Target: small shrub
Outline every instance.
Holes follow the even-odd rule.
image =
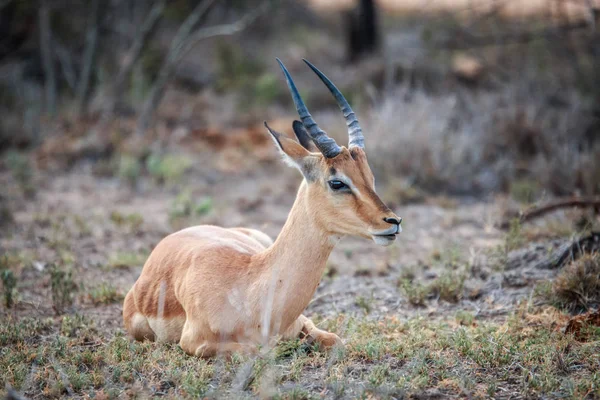
[[[9,151],[5,157],[5,163],[10,170],[14,178],[17,182],[25,195],[30,196],[35,195],[35,188],[33,184],[33,169],[27,157],[21,153],[14,151]]]
[[[265,73],[256,79],[254,86],[253,96],[256,102],[260,105],[268,105],[274,102],[282,95],[281,86],[278,77],[273,74]]]
[[[213,202],[211,197],[204,197],[198,200],[194,199],[190,191],[182,191],[173,202],[170,209],[169,214],[171,220],[184,217],[190,217],[194,215],[199,216],[203,216],[209,214],[213,208]]]
[[[125,268],[142,266],[145,262],[148,255],[144,253],[128,252],[118,252],[111,256],[108,262],[108,268]]]
[[[10,225],[15,222],[14,221],[14,217],[10,207],[6,204],[2,204],[2,197],[0,197],[0,228],[4,225]]]
[[[459,310],[456,314],[455,318],[456,318],[457,323],[464,326],[471,326],[474,324],[475,318],[473,314],[467,311],[461,310]]]
[[[122,301],[124,298],[123,294],[118,291],[115,287],[111,285],[106,283],[102,283],[97,287],[93,288],[89,291],[88,296],[89,300],[95,305],[116,303]]]
[[[541,191],[539,185],[536,181],[530,180],[517,180],[510,183],[510,189],[511,197],[517,201],[528,204],[529,203],[533,203],[536,199]]]
[[[50,266],[51,290],[52,294],[53,307],[56,313],[59,314],[63,313],[65,309],[73,304],[73,298],[74,294],[77,289],[77,285],[73,282],[72,272],[58,268],[55,264],[54,266]]]
[[[264,70],[264,66],[260,63],[252,58],[247,56],[244,52],[244,48],[240,45],[222,41],[217,44],[216,54],[218,69],[217,88],[221,90],[234,89],[239,89],[248,84],[248,82],[253,82]]]
[[[367,315],[372,309],[372,298],[367,298],[363,296],[358,296],[356,299],[355,303],[356,305],[364,310]]]
[[[116,168],[116,175],[121,179],[127,182],[132,185],[136,183],[140,175],[141,171],[141,166],[139,161],[136,157],[129,155],[124,154],[119,157]]]
[[[180,181],[185,172],[192,166],[192,160],[186,157],[178,155],[168,155],[162,156],[155,154],[151,154],[146,160],[146,168],[151,176],[159,183],[172,183]]]
[[[595,308],[600,307],[600,253],[595,253],[591,254],[585,254],[565,267],[557,277],[553,283],[551,292],[546,294],[552,302],[560,306],[573,312],[578,312]]]
[[[79,314],[75,314],[73,315],[68,315],[64,316],[61,322],[60,333],[64,336],[71,337],[75,337],[80,336],[83,332],[88,332],[93,329],[93,323],[84,316]]]
[[[519,218],[514,218],[510,223],[509,231],[507,233],[505,239],[505,251],[508,252],[519,248],[523,245],[525,240],[522,231],[521,223]]]
[[[431,292],[431,288],[418,282],[412,281],[408,279],[402,279],[399,284],[401,290],[407,298],[410,303],[415,306],[424,306],[427,299]]]
[[[144,221],[143,216],[138,213],[127,214],[123,214],[117,211],[113,211],[110,215],[110,218],[116,225],[128,228],[130,231],[135,232],[139,231]]]
[[[4,300],[6,308],[12,308],[14,301],[14,296],[17,282],[16,278],[11,270],[7,269],[0,269],[0,276],[3,284],[4,290]]]
[[[447,271],[434,281],[431,285],[431,290],[438,295],[440,299],[450,302],[457,302],[462,298],[465,278],[464,274],[454,271]]]

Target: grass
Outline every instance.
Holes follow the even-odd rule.
[[[430,289],[434,295],[445,301],[455,303],[461,299],[463,295],[465,276],[462,272],[448,270],[444,272],[440,277],[430,284]]]
[[[419,282],[416,282],[409,279],[401,279],[399,282],[399,286],[404,295],[408,299],[409,303],[415,306],[425,306],[427,300],[431,293],[431,289],[428,285],[424,285]]]
[[[138,158],[127,154],[122,154],[116,162],[115,171],[115,175],[124,181],[131,185],[135,184],[139,178],[142,172],[142,167],[141,163]]]
[[[52,299],[54,311],[58,314],[60,314],[67,310],[73,303],[74,294],[77,290],[77,286],[73,279],[73,274],[71,270],[65,269],[55,265],[51,265],[49,268],[50,273],[51,289]]]
[[[13,271],[9,267],[9,260],[7,255],[0,257],[0,279],[3,285],[3,291],[4,303],[6,308],[12,308],[15,299],[17,279],[16,278]]]
[[[452,246],[441,251],[437,250],[431,254],[431,263],[443,269],[440,275],[431,281],[423,283],[417,278],[417,267],[413,266],[409,267],[405,267],[401,270],[398,282],[398,286],[401,292],[412,306],[422,307],[426,305],[428,299],[436,298],[451,303],[457,303],[463,298],[465,289],[464,284],[471,266],[466,262],[460,250],[456,246]]]
[[[70,314],[55,318],[4,317],[0,324],[0,387],[11,386],[29,396],[52,398],[65,396],[115,398],[123,394],[140,397],[159,396],[190,398],[203,397],[317,398],[321,393],[328,397],[339,395],[351,398],[387,398],[418,395],[433,390],[444,396],[454,395],[477,398],[504,396],[527,397],[593,398],[600,395],[600,374],[596,371],[600,358],[600,329],[590,330],[586,341],[582,342],[556,328],[568,320],[568,315],[551,307],[536,307],[525,303],[503,322],[480,320],[465,311],[441,320],[419,317],[402,320],[392,317],[373,319],[341,315],[321,323],[320,328],[339,333],[344,339],[346,346],[325,352],[301,340],[283,341],[271,350],[263,349],[260,356],[236,355],[227,359],[204,360],[188,356],[176,345],[131,341],[118,330],[109,333],[98,329],[93,319],[80,314]]]
[[[139,232],[142,226],[144,221],[143,216],[138,213],[124,214],[116,210],[111,212],[110,217],[111,221],[117,225],[117,226],[126,228],[129,232]]]
[[[35,196],[36,189],[33,181],[34,175],[34,170],[26,154],[15,151],[9,151],[4,156],[4,162],[11,172],[15,180],[18,184],[25,196],[30,197]]]
[[[189,190],[184,190],[178,195],[172,203],[169,212],[169,218],[172,223],[183,218],[186,218],[196,216],[200,217],[209,214],[214,208],[214,204],[211,197],[203,197],[196,199]]]
[[[174,155],[168,154],[163,156],[156,154],[151,154],[146,160],[146,168],[150,175],[159,183],[175,183],[180,181],[187,170],[194,164],[190,158],[180,155]]]
[[[110,269],[126,268],[142,266],[145,262],[148,256],[148,254],[144,252],[122,251],[113,254],[110,256],[108,261],[107,266]]]
[[[117,303],[123,301],[124,295],[112,285],[108,283],[101,283],[100,285],[95,287],[88,290],[87,294],[87,298],[95,305],[104,304],[108,304]]]
[[[584,254],[578,259],[573,261],[562,270],[553,282],[544,284],[538,287],[538,295],[547,300],[551,304],[566,310],[577,313],[600,307],[600,253]]]
[[[0,277],[2,281],[3,285],[4,301],[6,308],[12,308],[14,301],[15,294],[16,288],[16,282],[17,284],[16,278],[11,270],[7,269],[2,269],[0,272]]]

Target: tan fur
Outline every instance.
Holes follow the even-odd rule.
[[[307,178],[301,185],[287,221],[275,243],[263,232],[242,228],[223,228],[215,226],[195,226],[169,235],[158,244],[149,257],[139,278],[125,299],[123,312],[125,327],[134,339],[176,342],[189,354],[210,358],[219,352],[254,351],[257,344],[270,344],[278,337],[289,338],[307,336],[327,347],[342,342],[337,335],[320,330],[302,313],[315,292],[334,244],[331,238],[346,235],[370,237],[373,233],[391,228],[383,217],[396,217],[381,201],[374,191],[372,174],[363,150],[359,148],[345,149],[333,159],[326,159],[319,153],[310,153],[293,140],[281,135],[276,140],[285,157],[299,168]],[[333,169],[351,180],[359,195],[333,193],[327,183]]]

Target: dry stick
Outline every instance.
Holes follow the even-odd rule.
[[[38,14],[40,27],[40,33],[41,55],[44,71],[45,93],[46,109],[50,115],[54,115],[56,111],[56,84],[54,67],[51,49],[52,35],[50,23],[50,12],[47,0],[42,0]]]
[[[542,206],[534,207],[519,213],[516,217],[520,223],[529,221],[559,209],[577,207],[575,208],[588,207],[592,207],[596,209],[600,209],[600,197],[572,197],[574,198],[560,199]],[[505,229],[510,226],[512,219],[510,220],[504,221],[500,224],[500,228]]]
[[[82,112],[88,91],[93,62],[97,47],[98,37],[98,19],[100,0],[92,0],[91,5],[91,12],[89,16],[88,26],[86,31],[85,46],[83,58],[83,63],[78,84],[76,90],[76,111],[78,115]]]

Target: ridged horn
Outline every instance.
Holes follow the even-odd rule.
[[[337,87],[320,71],[306,59],[302,59],[317,75],[327,87],[334,97],[345,118],[348,129],[349,143],[349,148],[354,147],[359,147],[364,149],[364,138],[362,131],[355,114],[348,102]]]
[[[289,73],[283,63],[277,57],[276,59],[284,74],[288,87],[290,91],[298,113],[303,125],[308,132],[311,138],[321,153],[327,158],[332,158],[338,155],[341,151],[341,149],[333,139],[327,136],[327,135],[323,130],[319,128],[317,124],[312,117],[302,99]]]

